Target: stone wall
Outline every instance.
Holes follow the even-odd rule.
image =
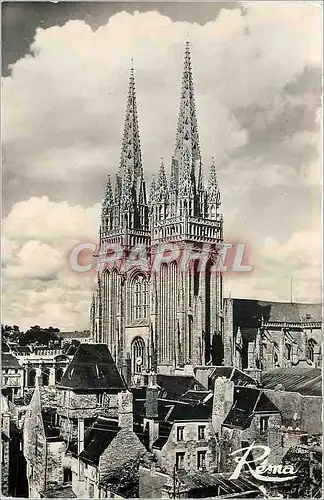
[[[7,413],[2,413],[1,418],[1,429],[8,439],[1,439],[1,487],[2,495],[7,496],[9,492],[8,491],[9,483],[8,485],[9,477],[9,448],[10,426],[10,412],[5,412]]]
[[[146,449],[132,430],[125,429],[121,429],[101,456],[99,462],[99,466],[100,474],[104,474],[109,471],[117,469],[121,467],[129,461],[134,460],[142,456],[148,455]]]
[[[299,427],[302,432],[312,434],[322,434],[322,424],[321,420],[322,408],[322,398],[313,396],[303,396],[297,393],[273,390],[265,390],[264,392],[277,407],[282,414],[283,424],[287,426],[294,425]]]
[[[63,462],[65,451],[66,446],[63,440],[55,441],[47,441],[47,464],[46,477],[47,489],[50,483],[57,484],[63,484]]]
[[[172,474],[176,463],[176,452],[185,452],[185,457],[184,468],[188,471],[197,471],[197,452],[206,450],[206,470],[213,471],[217,469],[217,455],[216,442],[213,428],[211,422],[201,421],[175,423],[172,428],[167,442],[163,447],[160,453],[156,453],[156,456],[162,469],[166,471],[168,474]],[[205,425],[205,439],[198,440],[198,426]],[[183,440],[177,441],[177,427],[184,427]]]

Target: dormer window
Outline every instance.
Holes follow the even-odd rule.
[[[96,365],[96,370],[97,378],[100,379],[104,378],[104,375],[103,370],[98,367],[98,365]]]

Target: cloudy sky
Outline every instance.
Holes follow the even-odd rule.
[[[82,241],[96,241],[101,203],[108,173],[114,173],[118,166],[130,63],[134,57],[143,159],[148,184],[159,166],[161,155],[170,164],[174,143],[185,39],[190,38],[201,146],[206,175],[213,155],[216,162],[222,196],[226,241],[246,242],[254,271],[243,276],[230,275],[225,278],[225,293],[232,292],[231,296],[290,301],[290,284],[293,277],[293,300],[309,302],[321,300],[321,170],[320,163],[321,29],[321,4],[313,2],[253,2],[249,3],[126,3],[14,2],[2,3],[3,37],[3,244],[3,322],[27,327],[34,324],[59,326],[63,329],[87,328],[93,277],[75,274],[69,269],[67,255],[73,245]]]

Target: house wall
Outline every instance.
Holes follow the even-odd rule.
[[[173,424],[168,440],[160,452],[153,450],[161,466],[168,474],[172,474],[176,463],[176,452],[185,452],[184,468],[188,471],[193,471],[197,470],[197,452],[205,450],[207,452],[206,457],[206,470],[213,471],[217,469],[217,453],[215,435],[210,421],[193,421],[189,422],[179,422]],[[205,439],[198,441],[198,425],[205,425]],[[184,439],[177,442],[177,427],[184,427]]]
[[[9,481],[9,441],[1,439],[1,487],[2,495],[7,496],[9,492],[8,493]],[[10,413],[6,412],[1,414],[1,429],[4,434],[9,438],[10,434]]]
[[[302,432],[312,434],[322,434],[322,424],[321,420],[322,410],[322,398],[313,396],[303,396],[297,393],[273,390],[265,390],[264,392],[277,407],[282,415],[284,425],[289,426],[289,425],[298,426]]]
[[[58,393],[58,407],[57,412],[60,417],[60,426],[62,435],[64,439],[77,439],[77,420],[80,416],[85,419],[94,419],[99,414],[103,414],[110,417],[118,417],[118,393],[108,394],[102,399],[102,394],[106,391],[98,391],[98,393],[83,393],[70,390],[61,389],[57,391]]]
[[[18,398],[22,397],[24,392],[24,372],[23,368],[17,368],[11,367],[13,368],[2,368],[2,373],[1,388],[3,393],[7,396],[10,401],[14,401]]]
[[[77,457],[72,457],[71,463],[72,481],[72,489],[78,498],[99,498],[100,494],[98,485],[99,481],[99,473],[98,468],[91,464],[84,462]]]
[[[50,483],[57,484],[63,484],[63,464],[65,452],[66,445],[64,441],[60,440],[61,441],[47,441],[47,460],[46,481],[47,489]]]

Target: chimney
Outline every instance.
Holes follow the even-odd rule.
[[[221,427],[232,406],[234,398],[234,383],[230,381],[224,377],[219,377],[215,380],[214,391],[214,395],[212,415],[212,422],[215,432],[218,433],[221,431]]]
[[[118,424],[121,429],[129,430],[133,431],[133,394],[129,391],[128,391],[118,393]]]
[[[158,437],[159,432],[158,409],[158,392],[159,390],[156,381],[156,374],[150,374],[149,379],[149,384],[146,390],[146,417],[144,420],[144,428],[148,425],[149,437],[149,444],[150,450],[154,442]]]
[[[126,383],[127,386],[129,387],[131,384],[131,359],[129,353],[127,353],[127,356],[124,362],[122,369],[122,374]]]
[[[79,417],[78,420],[78,454],[79,454],[83,451],[84,447],[84,418]]]
[[[41,387],[43,385],[42,372],[42,368],[37,368],[36,370],[35,385]]]
[[[158,387],[156,381],[156,375],[154,374],[150,374],[149,377],[149,384],[147,388],[146,389],[146,418],[148,419],[153,418],[153,419],[158,417]]]

